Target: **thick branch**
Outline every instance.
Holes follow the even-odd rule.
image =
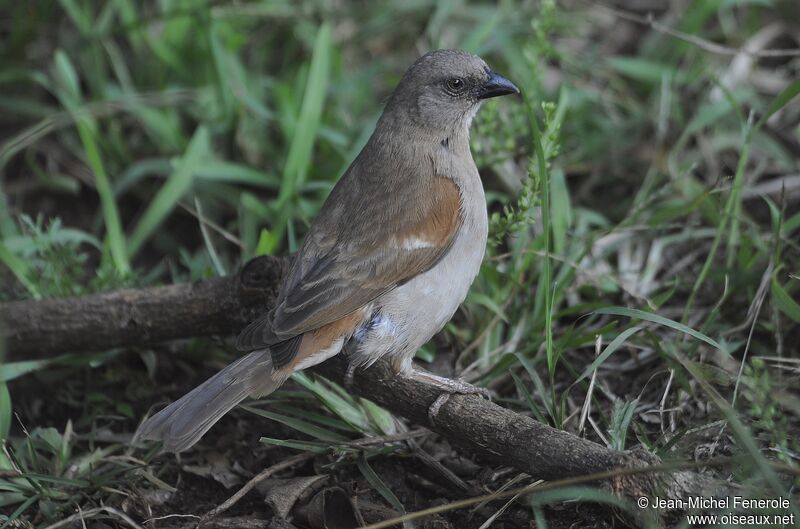
[[[239,274],[192,283],[137,289],[127,289],[75,298],[18,301],[0,304],[0,338],[4,338],[6,351],[16,357],[51,356],[61,353],[100,350],[123,346],[132,346],[194,336],[235,333],[268,309],[272,304],[279,281],[286,269],[288,258],[261,257],[248,261]]]
[[[105,349],[201,335],[234,333],[269,307],[274,298],[275,288],[286,268],[287,260],[263,257],[250,261],[238,275],[196,283],[121,291],[72,299],[0,303],[0,322],[5,322],[7,351],[13,356],[48,355],[77,350]],[[415,380],[395,376],[385,363],[380,362],[356,375],[353,391],[417,423],[426,425],[457,444],[510,465],[537,478],[550,480],[622,468],[639,467],[661,463],[657,457],[642,452],[617,452],[590,441],[540,423],[473,395],[453,395],[441,408],[433,425],[428,419],[428,409],[440,393],[436,388]],[[638,475],[615,479],[612,486],[616,492],[632,497],[657,495],[663,498],[686,498],[690,496],[707,495],[716,489],[719,495],[729,492],[729,488],[707,477],[689,472],[671,475]],[[325,376],[341,381],[346,368],[344,358],[334,358],[314,369]]]

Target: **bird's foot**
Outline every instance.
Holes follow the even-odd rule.
[[[434,386],[442,390],[442,393],[428,409],[428,417],[433,424],[435,419],[442,407],[447,401],[452,394],[477,394],[491,401],[491,395],[490,390],[469,383],[460,379],[452,379],[436,375],[425,371],[417,370],[413,370],[408,377]]]

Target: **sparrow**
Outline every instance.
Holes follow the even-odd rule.
[[[333,189],[314,220],[279,289],[275,308],[242,330],[235,345],[247,353],[183,397],[144,421],[135,438],[161,440],[165,451],[180,452],[194,445],[223,415],[247,397],[260,398],[278,389],[292,373],[314,366],[345,350],[350,368],[346,377],[384,357],[398,376],[417,378],[440,387],[444,394],[486,392],[464,382],[441,377],[412,367],[414,354],[448,322],[464,299],[483,261],[489,225],[484,190],[469,147],[469,128],[484,99],[520,92],[514,84],[488,67],[480,57],[460,50],[436,50],[423,55],[409,67],[388,100],[371,137]]]

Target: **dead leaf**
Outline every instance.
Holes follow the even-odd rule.
[[[275,515],[280,518],[286,519],[294,506],[303,496],[310,496],[328,477],[324,475],[311,476],[283,479],[274,479],[266,480],[257,486],[258,490],[265,494],[265,501],[272,509]]]

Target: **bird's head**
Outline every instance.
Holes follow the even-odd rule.
[[[445,129],[455,130],[468,128],[482,101],[488,98],[511,94],[518,94],[519,90],[512,82],[490,69],[481,57],[459,50],[436,50],[423,55],[408,69],[389,100],[385,111],[401,115],[419,127],[436,130]]]

